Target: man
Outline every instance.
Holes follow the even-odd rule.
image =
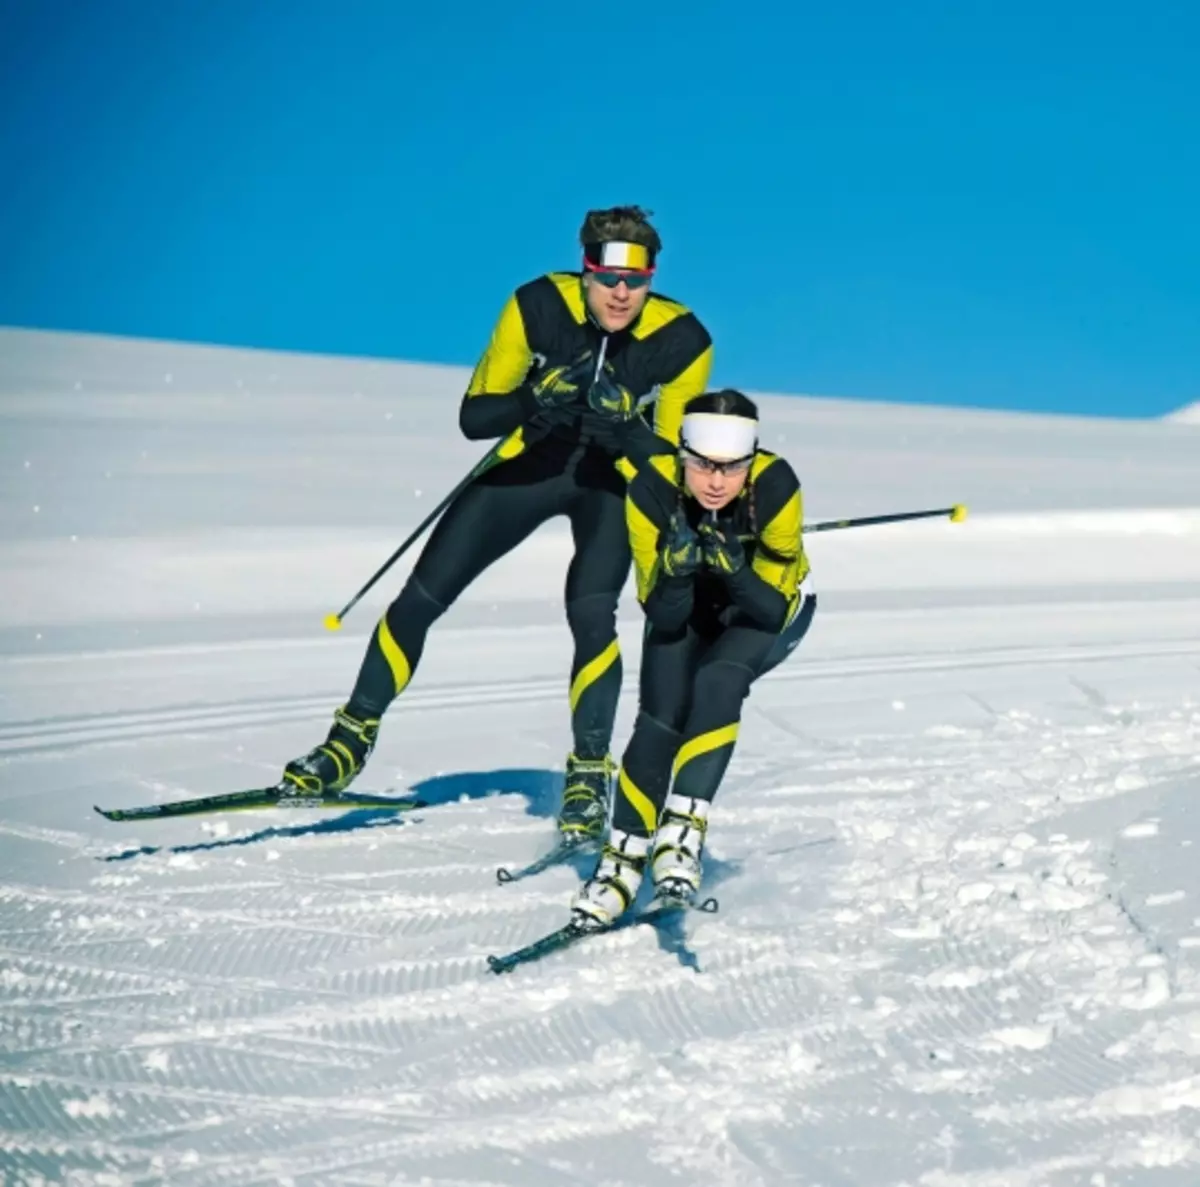
[[[639,599],[647,619],[635,729],[622,758],[611,832],[596,869],[572,902],[572,922],[582,928],[607,926],[631,906],[649,865],[658,899],[690,901],[700,889],[702,852],[711,806],[735,746],[743,704],[753,682],[787,658],[807,631],[816,607],[802,537],[802,494],[796,473],[784,459],[758,447],[758,408],[740,391],[707,393],[687,403],[678,451],[651,457],[628,487],[627,510]]]
[[[655,436],[638,405],[658,388],[654,428],[669,441],[677,440],[683,405],[706,387],[711,367],[711,336],[692,312],[650,289],[662,241],[644,211],[632,206],[589,211],[581,227],[582,267],[579,272],[552,272],[520,286],[506,303],[460,406],[460,429],[470,439],[501,438],[494,465],[468,485],[440,518],[401,593],[377,624],[348,703],[337,711],[327,741],[285,767],[284,778],[300,795],[342,790],[358,775],[375,744],[381,719],[390,702],[407,688],[419,663],[429,628],[479,575],[553,516],[569,518],[575,549],[566,577],[566,613],[574,644],[569,691],[573,738],[558,824],[566,840],[592,840],[603,834],[614,767],[609,751],[622,674],[615,622],[618,600],[631,560],[624,515],[625,477],[633,459],[652,449]]]

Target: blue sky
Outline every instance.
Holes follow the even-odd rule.
[[[715,382],[759,389],[1128,416],[1157,415],[1200,397],[1200,6],[1191,0],[1134,6],[1103,2],[718,3],[661,1],[650,5],[310,3],[294,0],[0,3],[0,323],[473,364],[509,290],[544,270],[577,266],[575,232],[586,208],[634,200],[654,209],[665,243],[657,285],[699,312],[718,342]]]

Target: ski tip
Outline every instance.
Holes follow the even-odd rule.
[[[94,811],[107,819],[112,819],[110,812],[110,810],[106,810],[97,805],[93,805]]]

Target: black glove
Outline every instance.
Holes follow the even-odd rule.
[[[592,410],[606,417],[621,421],[629,420],[636,414],[638,402],[637,398],[630,389],[617,381],[609,364],[605,363],[600,373],[588,394],[588,403]]]
[[[735,532],[720,525],[714,518],[702,520],[699,528],[703,561],[706,566],[726,576],[731,576],[740,572],[746,566],[746,557],[742,545]]]
[[[587,351],[568,364],[546,365],[530,381],[530,390],[540,410],[549,410],[563,407],[577,401],[589,385],[595,358],[591,351]]]
[[[697,572],[702,562],[700,539],[688,523],[682,511],[676,511],[669,522],[659,554],[661,570],[669,577],[681,577],[690,576]]]

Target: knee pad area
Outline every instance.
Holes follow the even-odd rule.
[[[603,637],[615,636],[618,593],[604,592],[575,599],[566,603],[565,609],[569,628],[576,637],[591,635]]]
[[[388,628],[397,639],[410,633],[414,625],[421,629],[425,628],[446,612],[447,607],[431,595],[419,581],[411,577],[400,593],[385,612]]]
[[[731,717],[736,718],[742,703],[747,697],[754,677],[750,669],[743,664],[719,660],[701,667],[694,680],[693,701],[698,706],[703,706],[711,712],[715,707],[728,708]]]
[[[649,734],[653,734],[676,746],[682,734],[683,721],[681,720],[675,725],[662,721],[643,710],[638,712],[634,730],[643,729]]]

